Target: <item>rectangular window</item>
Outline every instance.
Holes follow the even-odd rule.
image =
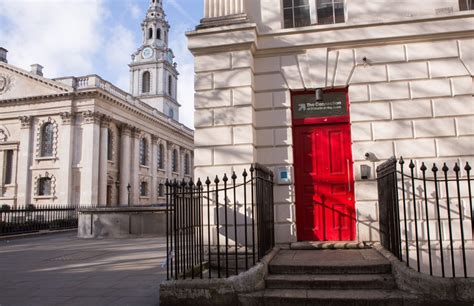
[[[283,0],[284,27],[287,28],[303,27],[311,24],[310,15],[310,8],[308,0]]]
[[[7,185],[12,184],[13,166],[13,150],[9,150],[5,151],[5,167],[4,184]]]
[[[474,0],[459,0],[459,5],[460,11],[471,10],[473,10],[474,8]]]
[[[345,22],[344,7],[344,0],[316,0],[317,5],[316,9],[317,15],[317,24],[328,24],[343,23]]]

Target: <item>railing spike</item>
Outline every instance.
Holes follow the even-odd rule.
[[[255,169],[253,164],[252,164],[249,170],[251,173],[254,172]]]
[[[466,166],[464,168],[466,171],[470,171],[472,169],[468,162],[466,162]]]
[[[409,168],[411,169],[415,168],[415,164],[414,164],[413,160],[410,160]]]
[[[443,172],[447,172],[449,169],[449,168],[445,162],[442,169]]]
[[[458,172],[460,171],[460,168],[457,162],[456,162],[454,167],[453,170],[453,171]]]
[[[242,175],[244,178],[248,176],[248,174],[246,170],[245,168],[242,174]]]
[[[194,185],[193,179],[191,178],[188,183],[189,187],[193,187]]]
[[[399,162],[399,164],[403,165],[405,162],[402,156],[401,155]]]
[[[436,167],[436,163],[433,163],[433,166],[431,170],[434,172],[437,172],[439,170],[437,166]]]
[[[231,178],[233,178],[231,179],[235,181],[237,178],[237,176],[234,170]]]
[[[201,187],[202,185],[201,179],[199,177],[198,180],[196,184],[198,187]]]
[[[220,181],[217,175],[216,176],[216,177],[214,181],[215,184],[216,182],[216,184],[220,182]]]
[[[427,168],[424,162],[422,162],[422,164],[420,168],[421,171],[425,172],[427,169]]]
[[[228,180],[228,178],[226,174],[224,174],[223,179],[222,178],[223,182],[227,182]]]
[[[208,178],[207,176],[207,180],[205,182],[206,185],[210,185],[211,183],[209,176]]]

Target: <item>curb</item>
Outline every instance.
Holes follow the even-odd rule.
[[[35,232],[21,234],[2,236],[0,236],[0,242],[3,241],[16,240],[20,239],[29,238],[40,236],[53,235],[66,233],[73,232],[77,232],[77,228],[73,228],[75,229],[56,230],[52,231],[48,230],[46,230]]]

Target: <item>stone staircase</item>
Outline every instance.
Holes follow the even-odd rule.
[[[265,290],[239,296],[240,304],[245,305],[269,305],[273,306],[282,305],[378,305],[426,305],[416,296],[397,289],[394,278],[391,273],[391,264],[380,254],[374,250],[360,246],[341,249],[329,249],[319,246],[310,247],[306,246],[299,249],[281,250],[269,264],[269,273],[266,279]]]

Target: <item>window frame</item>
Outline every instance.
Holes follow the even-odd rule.
[[[13,172],[14,162],[14,150],[10,149],[4,151],[5,164],[5,168],[3,170],[3,179],[4,177],[3,184],[6,185],[12,185],[13,183],[13,176],[14,170]]]
[[[148,140],[145,138],[147,137],[142,137],[141,139],[140,137],[139,148],[139,165],[143,167],[147,167],[148,165],[148,149],[149,151]]]
[[[335,23],[319,24],[318,21],[319,19],[317,15],[318,0],[309,0],[308,4],[309,8],[310,20],[310,24],[306,26],[329,26],[333,25],[347,22],[347,0],[332,0],[333,14],[334,20],[335,22],[335,9],[334,2],[342,2],[343,6],[344,14],[343,13],[344,18],[344,22]],[[281,0],[281,21],[282,29],[295,29],[300,27],[295,27],[294,10],[294,6],[292,6],[293,14],[293,27],[285,27],[284,9],[284,0]],[[301,5],[297,7],[302,7]],[[303,27],[305,26],[300,26]]]
[[[53,196],[53,192],[52,179],[51,177],[40,177],[38,180],[38,186],[37,195],[40,197],[49,197]],[[44,191],[45,189],[45,182],[48,182],[49,184],[49,191],[47,195]]]
[[[172,154],[172,162],[171,169],[173,173],[179,173],[179,160],[178,151],[177,149],[173,149]]]
[[[458,1],[459,7],[459,11],[465,11],[474,10],[474,1],[472,0],[460,0]]]
[[[149,193],[148,188],[149,190],[148,182],[144,181],[141,181],[140,184],[139,188],[140,196],[141,198],[145,198],[149,196]]]
[[[158,146],[157,162],[157,166],[158,170],[164,170],[165,168],[165,164],[164,159],[165,151],[164,146],[161,142]]]
[[[43,124],[40,131],[41,131],[40,142],[40,157],[43,158],[50,158],[54,157],[54,146],[55,130],[54,132],[55,127],[53,123],[48,121]],[[45,138],[49,138],[49,140],[48,144],[45,143]],[[48,135],[46,135],[46,128],[49,128],[48,132],[47,130]],[[44,137],[47,136],[49,137]],[[47,149],[46,147],[47,144]]]
[[[112,161],[114,160],[113,156],[114,151],[113,144],[113,136],[114,138],[113,132],[111,128],[108,128],[107,135],[107,159],[108,161]]]
[[[191,174],[190,167],[191,169],[190,161],[190,157],[189,153],[186,153],[184,157],[184,175],[189,175]]]
[[[144,71],[142,74],[142,85],[141,92],[144,94],[149,94],[151,91],[151,73],[148,71]]]

